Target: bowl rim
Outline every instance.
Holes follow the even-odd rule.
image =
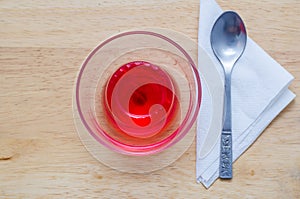
[[[177,43],[171,39],[161,34],[150,31],[138,30],[128,31],[120,33],[110,37],[99,44],[91,51],[82,64],[77,76],[76,85],[75,92],[76,90],[76,99],[75,97],[78,112],[80,117],[80,119],[89,133],[91,135],[99,142],[103,145],[112,150],[119,153],[127,155],[148,155],[157,153],[162,151],[175,144],[179,141],[186,135],[193,125],[198,115],[200,108],[202,96],[202,89],[200,77],[199,73],[195,64],[193,60],[187,52]],[[124,36],[128,36],[131,35],[148,35],[152,36],[157,37],[166,41],[177,48],[186,58],[192,70],[194,77],[196,85],[195,84],[196,90],[196,100],[193,107],[189,107],[188,110],[178,128],[169,136],[158,142],[150,145],[152,148],[156,146],[157,147],[157,144],[161,145],[161,147],[157,148],[148,151],[140,150],[142,148],[144,149],[150,147],[146,145],[142,146],[133,146],[126,144],[121,144],[133,150],[131,151],[125,150],[119,146],[120,143],[111,142],[111,139],[107,140],[107,142],[104,141],[92,130],[86,120],[81,108],[80,101],[80,87],[81,79],[85,70],[87,65],[93,56],[104,46],[110,42]],[[97,129],[105,136],[107,134],[102,132],[105,131],[97,125],[95,126],[101,129]],[[189,104],[192,104],[194,102],[191,102],[192,98],[190,98]],[[109,144],[106,143],[108,142],[117,147],[113,147]],[[181,132],[179,136],[176,135]]]

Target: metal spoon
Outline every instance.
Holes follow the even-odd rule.
[[[240,57],[243,53],[246,45],[247,37],[245,26],[240,16],[236,13],[232,11],[227,11],[222,14],[216,21],[212,29],[211,34],[211,46],[215,55],[223,66],[225,78],[225,119],[222,131],[221,140],[220,166],[219,177],[225,179],[232,179],[232,136],[231,95],[231,75],[235,64]]]

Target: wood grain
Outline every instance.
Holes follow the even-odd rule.
[[[85,57],[94,46],[110,35],[127,29],[152,26],[172,29],[183,33],[197,41],[199,0],[180,0],[152,1],[132,0],[99,1],[89,0],[81,1],[51,0],[40,1],[24,0],[1,0],[0,5],[0,180],[0,198],[209,198],[300,198],[300,103],[297,98],[274,120],[255,143],[234,165],[234,179],[230,181],[218,181],[208,190],[195,182],[195,144],[177,161],[165,169],[146,175],[125,174],[113,170],[99,163],[86,152],[78,137],[73,124],[71,101],[73,84],[78,70]],[[299,0],[263,0],[259,1],[245,0],[217,0],[223,9],[237,10],[245,20],[249,35],[285,68],[296,78],[289,88],[300,96],[300,50],[299,46],[300,4]]]

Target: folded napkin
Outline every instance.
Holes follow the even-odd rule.
[[[246,49],[243,55],[236,64],[232,76],[232,117],[233,161],[235,161],[257,138],[274,118],[292,101],[295,96],[288,88],[288,86],[294,78],[282,66],[273,59],[261,48],[252,40],[248,37]],[[197,128],[197,147],[196,172],[197,182],[201,182],[207,189],[219,177],[219,172],[220,137],[218,137],[215,143],[204,156],[201,152],[206,146],[203,146],[204,140],[209,138],[210,133],[203,123],[203,118],[199,117]],[[215,21],[223,11],[214,0],[200,0],[200,16],[198,41],[200,45],[212,59],[222,79],[224,79],[223,71],[222,67],[214,55],[210,45],[210,32]],[[203,104],[200,110],[200,115],[207,114]],[[203,96],[204,100],[207,97],[204,89]]]

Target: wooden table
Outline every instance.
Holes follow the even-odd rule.
[[[147,175],[125,174],[111,169],[96,161],[83,147],[74,128],[71,105],[73,83],[80,65],[86,56],[99,42],[112,34],[132,28],[151,26],[172,29],[186,34],[196,41],[199,9],[199,0],[152,0],[76,1],[48,0],[42,1],[22,0],[8,0],[0,2],[0,105],[0,198],[137,198],[300,198],[300,103],[297,98],[274,120],[255,143],[234,165],[234,179],[230,181],[218,181],[208,190],[195,182],[195,144],[176,162],[164,169]],[[300,50],[299,46],[300,4],[299,0],[263,0],[259,1],[247,0],[217,0],[224,9],[238,10],[246,22],[249,35],[292,74],[296,77],[290,88],[295,94],[300,95]]]

